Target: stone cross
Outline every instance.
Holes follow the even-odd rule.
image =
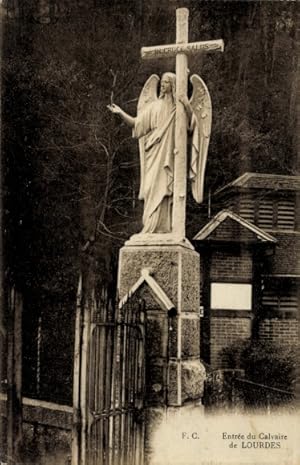
[[[173,210],[172,225],[172,234],[180,240],[185,239],[186,201],[186,183],[187,134],[187,116],[183,105],[178,104],[178,99],[187,94],[188,64],[188,55],[194,55],[202,52],[223,51],[224,47],[223,40],[213,40],[198,42],[188,43],[188,20],[189,10],[185,8],[180,8],[176,10],[176,44],[147,47],[141,48],[141,55],[142,59],[151,59],[169,57],[176,57],[176,98],[177,102],[176,109],[174,168]]]

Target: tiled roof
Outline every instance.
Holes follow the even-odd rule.
[[[281,190],[285,190],[300,191],[300,176],[281,175],[264,173],[246,172],[241,176],[236,179],[215,192],[218,194],[233,187],[238,188],[249,188],[262,189]]]

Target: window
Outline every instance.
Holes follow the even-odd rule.
[[[211,283],[211,309],[222,309],[245,310],[252,310],[252,284],[228,283]]]
[[[262,305],[265,310],[278,311],[278,310],[285,311],[298,311],[298,303],[297,288],[296,283],[290,282],[275,282],[267,282],[263,290],[262,299]]]
[[[272,229],[273,227],[273,200],[271,199],[261,199],[259,204],[258,219],[258,226],[262,228],[263,229]]]
[[[254,200],[252,196],[248,195],[244,195],[240,200],[240,215],[247,220],[251,222],[255,221],[254,220]]]
[[[280,200],[278,203],[277,224],[277,228],[283,230],[292,230],[294,229],[295,207],[294,202],[291,200],[283,199],[285,200]]]

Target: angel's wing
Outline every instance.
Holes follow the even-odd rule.
[[[197,203],[201,203],[203,200],[204,178],[209,143],[211,130],[212,116],[212,107],[209,93],[205,83],[198,75],[192,75],[190,79],[193,86],[193,93],[190,102],[193,112],[194,126],[192,152],[190,170],[190,178],[192,182],[192,190],[193,196]]]
[[[149,77],[144,86],[142,90],[138,101],[137,112],[138,115],[143,111],[145,107],[154,101],[158,99],[158,88],[159,78],[155,73]],[[139,140],[140,164],[140,185],[139,198],[140,200],[144,198],[144,190],[145,168],[145,137],[141,137]]]

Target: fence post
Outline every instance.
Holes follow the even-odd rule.
[[[266,396],[267,398],[267,414],[270,415],[271,413],[270,397],[270,393],[268,391]]]
[[[232,377],[231,388],[231,409],[232,407],[236,408],[236,405],[235,400],[236,402],[235,396],[236,398],[235,391],[235,372]]]
[[[7,463],[10,465],[20,462],[20,455],[22,443],[22,314],[23,308],[22,297],[13,286],[8,297],[7,341],[8,342],[7,361]]]
[[[71,465],[80,465],[80,441],[81,423],[80,400],[80,382],[81,360],[81,350],[82,328],[82,275],[80,275],[79,280],[77,295],[76,307],[75,328],[74,357],[73,384],[73,414],[72,437],[72,454]]]

